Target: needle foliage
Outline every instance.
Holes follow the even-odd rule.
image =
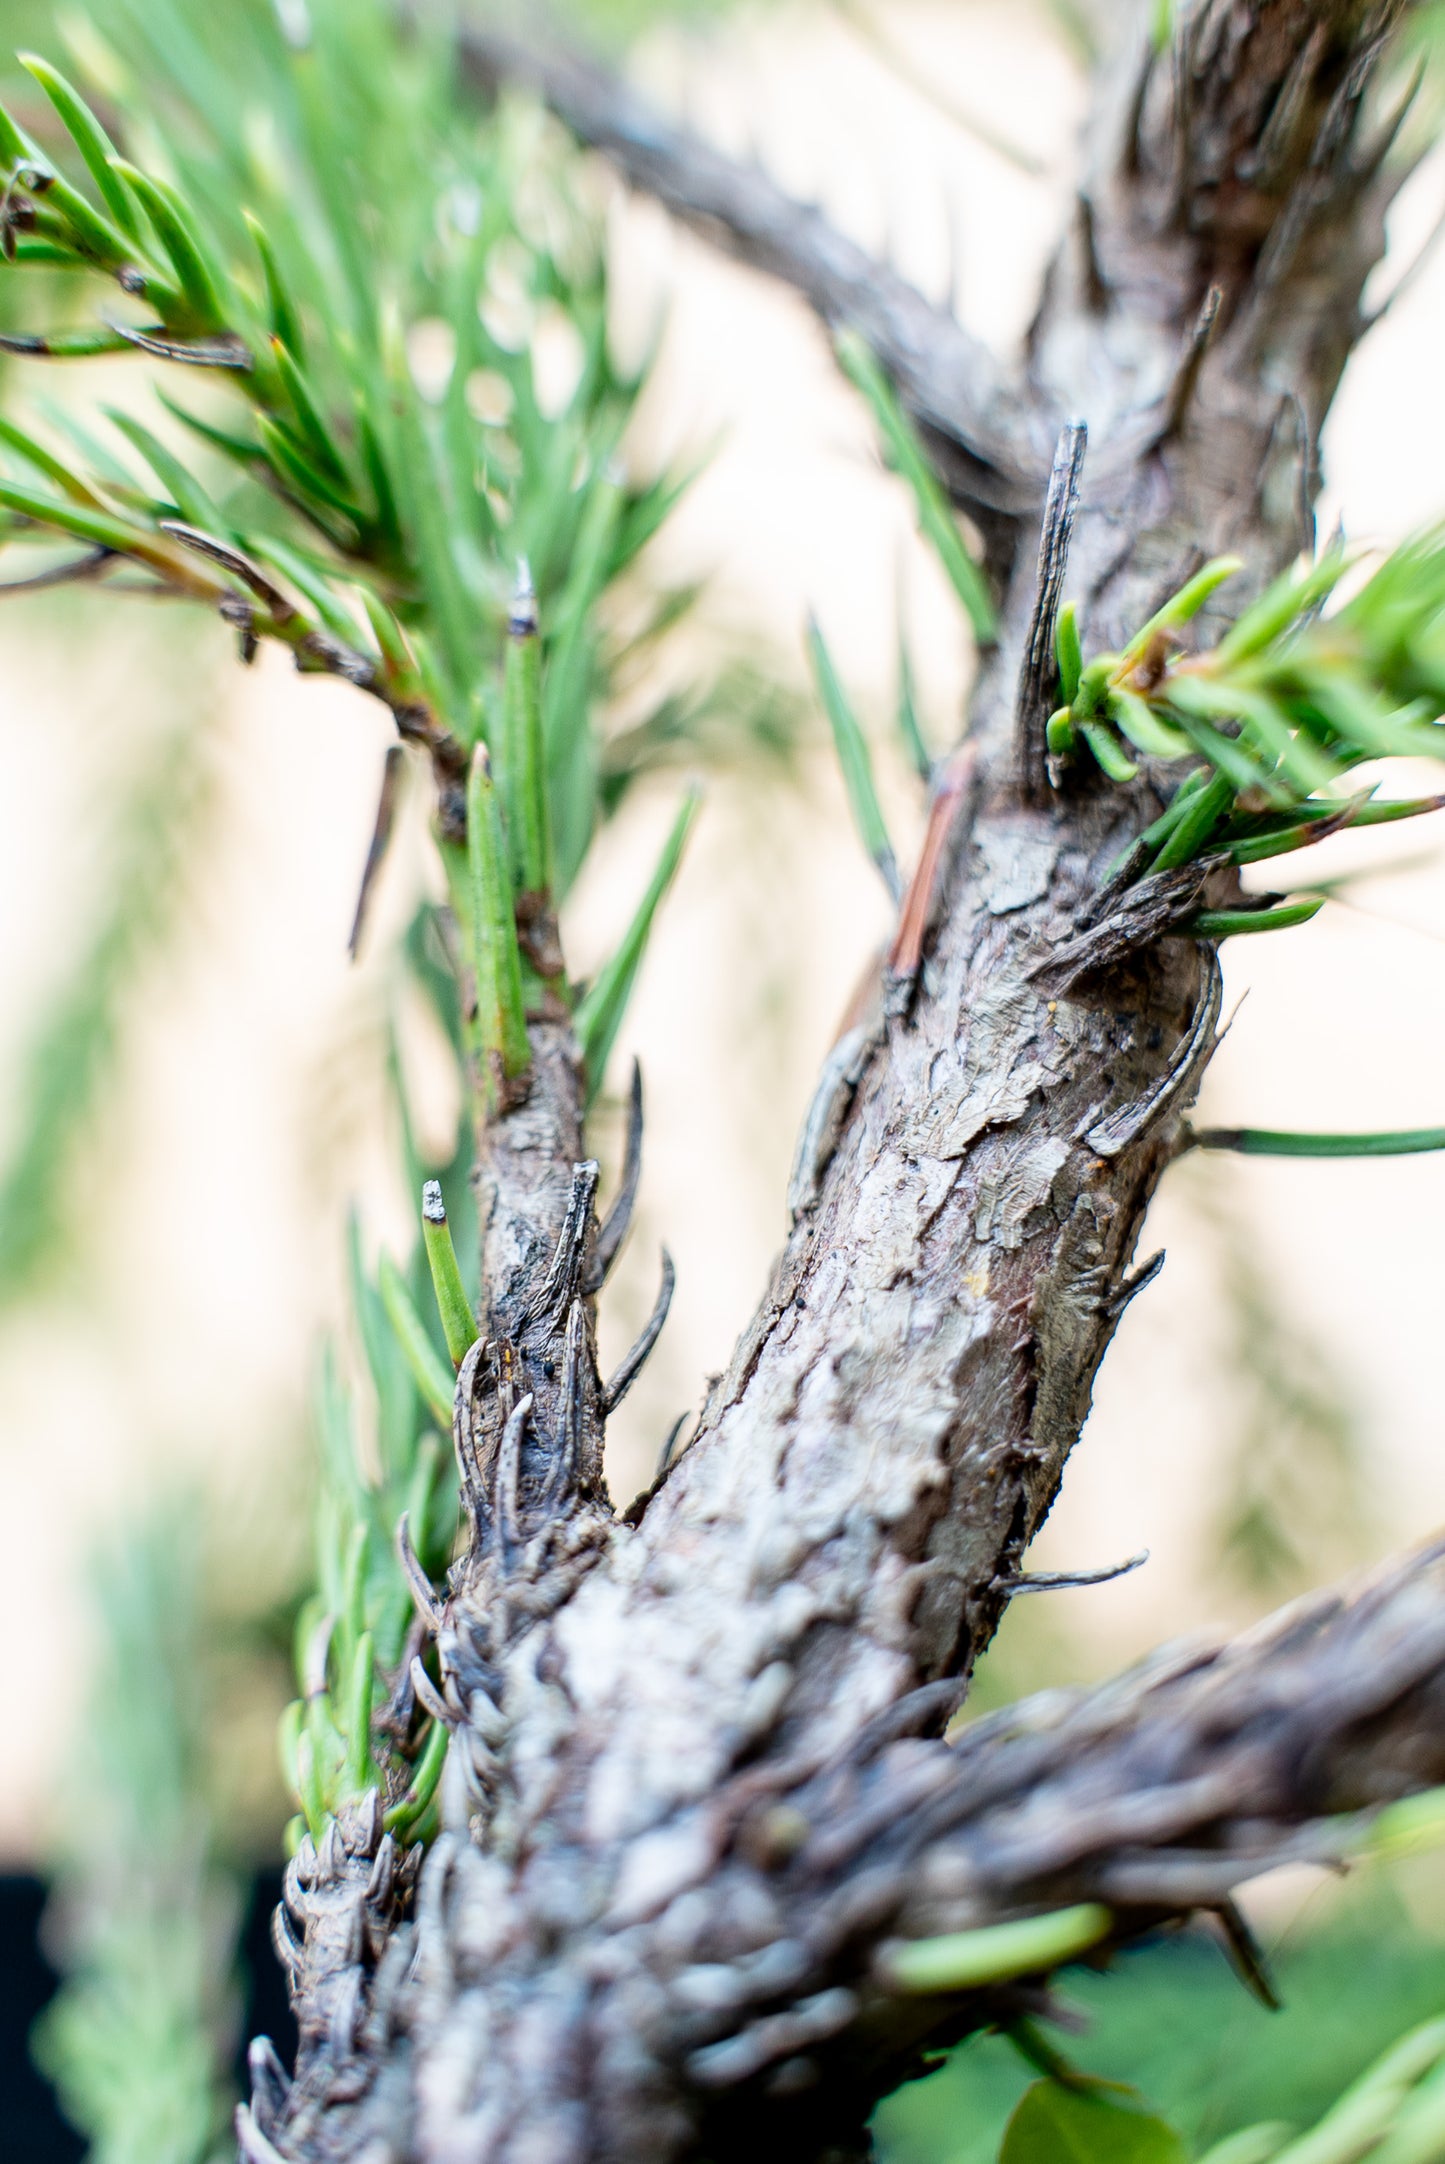
[[[1142,834],[1130,868],[1140,877],[1213,856],[1241,866],[1287,855],[1341,829],[1392,822],[1438,808],[1440,798],[1376,801],[1374,785],[1352,792],[1348,777],[1368,761],[1445,757],[1445,532],[1435,528],[1394,549],[1353,592],[1331,607],[1354,563],[1345,548],[1333,545],[1316,562],[1290,570],[1242,612],[1212,647],[1193,648],[1187,627],[1241,567],[1236,558],[1216,558],[1165,603],[1121,650],[1081,661],[1072,610],[1061,614],[1057,644],[1061,703],[1049,722],[1049,747],[1059,771],[1086,760],[1116,782],[1131,782],[1145,764],[1162,775],[1187,763],[1163,813]]]
[[[312,0],[282,9],[242,0],[201,36],[193,11],[170,0],[115,0],[72,40],[76,84],[47,60],[24,55],[29,90],[0,115],[0,251],[32,292],[3,348],[35,367],[79,358],[154,365],[150,399],[42,408],[25,387],[0,426],[0,539],[30,576],[96,578],[215,609],[235,629],[243,660],[274,642],[305,672],[337,674],[389,705],[403,738],[427,749],[440,781],[439,828],[454,914],[474,940],[477,910],[499,924],[542,878],[553,907],[571,888],[601,817],[621,796],[598,726],[613,685],[688,607],[691,589],[630,615],[613,604],[685,484],[679,475],[634,476],[624,443],[645,373],[618,361],[609,332],[600,204],[577,158],[532,107],[507,101],[481,121],[458,98],[446,23],[403,32],[382,0]],[[480,743],[511,833],[481,893],[463,847],[467,766]],[[513,1074],[522,1055],[514,1003],[490,1001],[479,1016],[473,1053]],[[630,782],[678,729],[676,703],[632,719],[622,772]],[[505,665],[519,566],[534,596],[530,659]]]
[[[94,1559],[91,1581],[101,1654],[67,1770],[61,1855],[50,1922],[70,1973],[35,2037],[36,2056],[57,2087],[67,2115],[90,2140],[93,2164],[205,2164],[225,2153],[231,2097],[228,2067],[240,2012],[232,1971],[241,1889],[211,1840],[215,1814],[209,1763],[207,1664],[214,1638],[202,1594],[199,1512],[173,1499],[120,1527]]]

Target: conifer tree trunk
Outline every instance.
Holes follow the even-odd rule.
[[[1183,926],[1235,895],[1233,871],[1193,865],[1122,891],[1109,869],[1162,802],[1146,770],[1130,790],[1051,779],[1044,748],[1061,563],[1090,650],[1120,647],[1209,556],[1237,553],[1257,590],[1309,542],[1319,429],[1361,324],[1361,288],[1381,249],[1392,123],[1377,94],[1395,0],[1203,0],[1155,55],[1140,8],[1126,8],[1098,88],[1085,180],[1015,373],[766,181],[660,125],[588,65],[476,32],[467,50],[479,83],[522,74],[637,184],[803,291],[831,325],[861,331],[923,429],[949,491],[985,534],[1003,627],[979,677],[964,745],[940,778],[932,841],[872,1001],[830,1060],[800,1158],[792,1234],[692,1444],[631,1523],[614,1518],[600,1475],[606,1396],[595,1369],[596,1180],[583,1155],[577,1063],[563,1021],[534,1030],[532,1089],[509,1110],[478,1099],[486,1335],[459,1378],[456,1430],[473,1546],[432,1610],[452,1728],[443,1833],[416,1876],[364,1812],[293,1864],[288,1895],[304,2052],[293,2089],[264,2058],[240,2131],[246,2156],[390,2164],[660,2164],[776,2152],[804,2160],[865,2155],[867,2114],[929,2047],[1031,2004],[1058,1960],[1207,1906],[1283,1856],[1329,1853],[1344,1814],[1445,1776],[1445,1559],[1432,1549],[1347,1596],[1323,1596],[1241,1646],[1162,1656],[1103,1693],[1047,1701],[941,1741],[1059,1484],[1133,1276],[1135,1243],[1216,1039],[1219,963]],[[1066,1914],[1022,1974],[929,1986],[907,1955],[911,1941],[1042,1912]]]

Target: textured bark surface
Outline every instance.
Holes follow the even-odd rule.
[[[573,124],[680,211],[723,225],[740,252],[797,283],[829,319],[861,322],[940,443],[951,487],[986,512],[1004,631],[981,676],[915,975],[893,976],[828,1067],[794,1182],[797,1218],[764,1300],[686,1453],[632,1527],[607,1511],[592,1330],[591,1202],[570,1052],[556,1025],[539,1028],[534,1095],[482,1139],[489,1340],[460,1377],[456,1436],[476,1537],[434,1611],[452,1738],[443,1836],[421,1866],[415,1912],[376,1953],[354,1932],[348,2016],[312,2024],[301,2082],[242,2121],[252,2157],[422,2159],[428,2164],[657,2164],[782,2141],[798,2159],[859,2153],[868,2109],[929,2043],[999,2014],[998,1996],[924,2000],[890,1985],[887,1942],[1100,1895],[1122,1936],[1203,1903],[1295,1847],[1317,1853],[1339,1837],[1320,1821],[1439,1778],[1445,1587],[1435,1552],[1344,1606],[1333,1595],[1239,1647],[1176,1653],[1093,1698],[1042,1701],[948,1746],[937,1739],[1001,1613],[1022,1552],[1052,1502],[1119,1312],[1142,1219],[1213,1045],[1220,986],[1214,954],[1176,931],[1199,898],[1199,874],[1121,903],[1109,868],[1158,803],[1149,785],[1022,791],[1038,746],[1015,743],[1015,686],[1035,613],[1037,522],[1058,427],[1079,412],[1091,431],[1066,583],[1091,647],[1116,646],[1209,554],[1237,551],[1257,586],[1306,539],[1318,427],[1359,327],[1360,288],[1381,247],[1388,131],[1368,93],[1396,8],[1353,0],[1229,0],[1192,11],[1174,54],[1151,60],[1135,10],[1104,82],[1080,215],[1053,265],[1021,372],[985,371],[953,331],[951,401],[924,387],[924,317],[817,219],[659,125],[585,68],[526,63]],[[478,38],[478,70],[517,66],[516,50]],[[875,315],[847,300],[873,278]]]

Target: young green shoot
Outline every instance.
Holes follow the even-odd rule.
[[[898,650],[896,724],[900,741],[910,767],[923,783],[928,784],[932,778],[934,762],[925,742],[918,713],[915,683],[910,652],[900,627]]]
[[[1242,934],[1257,934],[1296,927],[1310,921],[1324,905],[1323,897],[1311,896],[1276,906],[1257,909],[1242,909],[1200,913],[1187,927],[1194,937],[1216,940]]]
[[[1402,2107],[1423,2078],[1434,2073],[1445,2056],[1445,2021],[1433,2020],[1412,2031],[1380,2056],[1310,2131],[1275,2152],[1271,2164],[1354,2164],[1366,2155],[1377,2159],[1383,2152],[1379,2145],[1396,2121]],[[1414,2164],[1424,2164],[1434,2150],[1417,2151]]]
[[[1061,697],[1065,708],[1077,697],[1081,680],[1083,664],[1076,604],[1069,602],[1061,608],[1055,627],[1055,651]]]
[[[371,1633],[363,1631],[356,1643],[347,1684],[345,1717],[346,1755],[343,1776],[351,1795],[360,1795],[377,1784],[377,1771],[371,1749],[371,1725],[374,1685],[374,1645]]]
[[[1163,766],[1195,760],[1164,814],[1145,832],[1139,877],[1215,855],[1243,865],[1302,848],[1332,832],[1420,815],[1439,806],[1437,797],[1373,803],[1369,789],[1350,798],[1339,789],[1351,769],[1368,760],[1420,755],[1445,760],[1445,649],[1437,634],[1445,604],[1445,527],[1411,539],[1382,560],[1369,578],[1330,614],[1322,614],[1350,564],[1340,547],[1275,582],[1212,648],[1190,652],[1183,630],[1241,565],[1229,556],[1212,560],[1167,601],[1118,652],[1082,661],[1075,620],[1067,608],[1060,616],[1057,651],[1060,704],[1048,723],[1048,746],[1057,767],[1087,750],[1106,777],[1122,785],[1136,777],[1141,757]],[[1291,904],[1294,913],[1227,913],[1198,922],[1202,937],[1277,928],[1306,920],[1306,906]]]
[[[1435,1787],[1398,1800],[1382,1809],[1370,1823],[1364,1845],[1366,1853],[1381,1860],[1396,1860],[1436,1850],[1445,1844],[1445,1788]]]
[[[426,1181],[422,1196],[423,1239],[448,1352],[454,1367],[458,1369],[478,1334],[473,1310],[465,1292],[439,1181]]]
[[[478,743],[473,751],[467,789],[467,826],[476,991],[477,1045],[489,1107],[495,1112],[512,1101],[512,1085],[527,1073],[530,1063],[510,865],[503,835],[501,810],[486,745]]]
[[[444,1723],[433,1720],[420,1755],[415,1763],[408,1789],[383,1815],[383,1830],[396,1834],[401,1840],[412,1837],[417,1826],[424,1818],[435,1795],[445,1763],[450,1734]]]
[[[64,76],[40,56],[23,52],[16,55],[21,64],[44,91],[79,152],[112,221],[134,243],[143,243],[143,227],[133,198],[114,166],[118,151],[94,113]]]

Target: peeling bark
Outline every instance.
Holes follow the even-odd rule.
[[[1038,655],[1018,697],[1036,613],[1035,531],[1060,421],[1082,412],[1091,430],[1066,579],[1091,647],[1116,646],[1210,554],[1240,553],[1256,587],[1297,552],[1310,519],[1318,428],[1353,342],[1390,186],[1371,85],[1398,7],[1359,0],[1224,0],[1189,11],[1175,55],[1151,59],[1137,22],[1102,86],[1081,220],[1052,265],[1021,374],[1006,378],[906,290],[761,181],[643,116],[633,98],[572,63],[526,64],[568,119],[648,188],[870,335],[936,441],[952,443],[951,484],[987,505],[1004,629],[974,698],[971,763],[930,875],[931,921],[909,923],[910,959],[831,1063],[794,1180],[795,1222],[762,1305],[709,1400],[697,1436],[633,1526],[609,1514],[591,1302],[597,1271],[574,1055],[561,1023],[538,1024],[531,1095],[481,1136],[487,1339],[458,1380],[457,1441],[475,1535],[442,1600],[438,1636],[451,1743],[444,1834],[421,1866],[415,1910],[376,1957],[356,1942],[359,2052],[342,2062],[316,2022],[291,2101],[242,2129],[252,2157],[472,2164],[662,2164],[783,2141],[799,2159],[862,2153],[867,2111],[927,2045],[1008,2011],[997,1993],[924,2001],[890,1986],[886,1942],[1094,1895],[1115,1908],[1118,1936],[1204,1904],[1286,1852],[1328,1849],[1324,1819],[1439,1778],[1445,1594],[1438,1550],[1348,1602],[1330,1595],[1241,1646],[1174,1653],[1091,1698],[1040,1701],[947,1745],[937,1740],[1016,1583],[1020,1557],[1051,1504],[1123,1304],[1139,1229],[1215,1041],[1218,963],[1177,926],[1233,890],[1219,867],[1121,893],[1110,872],[1159,801],[1152,782],[1042,789],[1038,747],[1013,736],[1038,725]],[[515,50],[472,38],[477,68],[518,67]]]

